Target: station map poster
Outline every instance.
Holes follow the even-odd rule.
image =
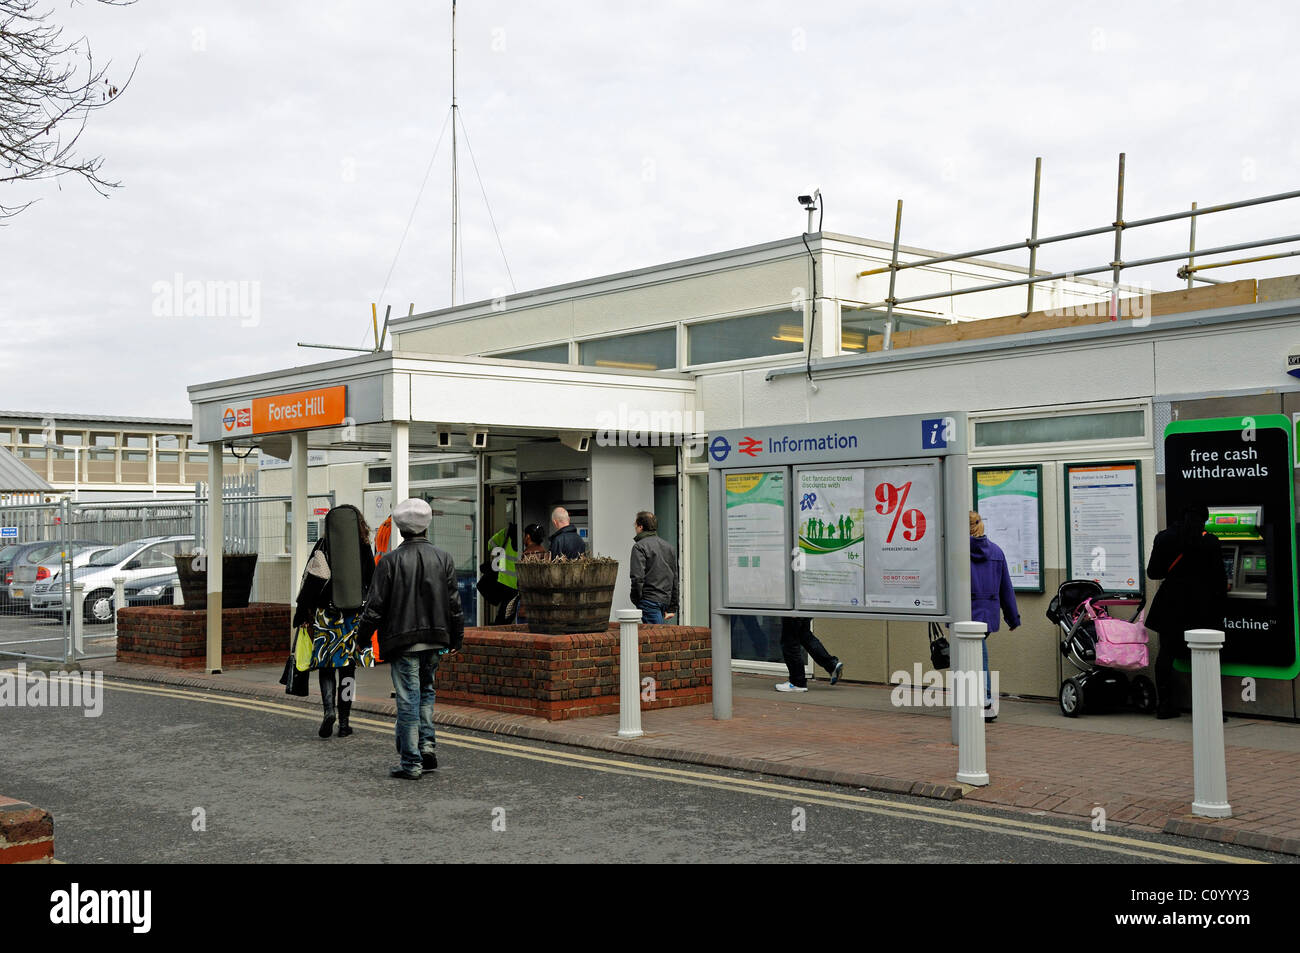
[[[983,517],[986,537],[1001,548],[1005,555],[1015,590],[1044,592],[1042,569],[1042,513],[1041,466],[1011,469],[975,469],[974,474],[973,497],[975,510]]]
[[[786,476],[784,471],[763,472],[730,472],[725,475],[725,539],[727,566],[726,599],[728,605],[787,607],[786,585],[787,573],[786,534]]]
[[[1109,593],[1139,595],[1143,585],[1143,550],[1141,526],[1139,474],[1136,461],[1066,465],[1067,555],[1070,579],[1092,579]]]
[[[800,606],[862,608],[865,593],[864,554],[865,472],[862,468],[821,469],[797,471],[797,504],[796,513],[799,547],[804,559],[804,567],[796,574]]]
[[[868,609],[935,610],[939,605],[940,561],[939,542],[942,536],[938,499],[939,488],[938,467],[933,464],[868,467],[862,471],[866,493],[865,528],[865,605]]]

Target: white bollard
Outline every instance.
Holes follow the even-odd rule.
[[[74,653],[74,658],[80,657],[84,652],[84,583],[73,580],[70,586],[70,621]]]
[[[1226,766],[1222,714],[1220,653],[1225,637],[1224,632],[1210,629],[1194,629],[1185,632],[1185,639],[1191,651],[1194,781],[1193,813],[1201,816],[1221,818],[1231,816],[1231,808],[1227,798]]]
[[[952,627],[955,638],[954,652],[950,669],[958,737],[959,764],[956,778],[960,783],[982,786],[990,784],[986,767],[986,756],[983,714],[983,666],[981,646],[988,628],[984,622],[956,622]]]
[[[117,625],[117,613],[126,606],[125,592],[124,591],[125,577],[115,576],[111,578],[114,586],[114,630],[116,633]]]
[[[179,607],[184,605],[184,598],[182,589],[178,580],[173,587],[173,606]]]
[[[636,738],[642,736],[640,703],[639,626],[642,616],[641,609],[619,609],[616,614],[620,627],[620,725],[618,736],[624,738]]]

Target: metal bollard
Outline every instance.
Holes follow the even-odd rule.
[[[1228,802],[1222,711],[1220,652],[1226,638],[1223,631],[1205,629],[1186,630],[1184,637],[1191,651],[1194,781],[1193,813],[1201,816],[1221,818],[1231,816],[1231,808]]]
[[[74,659],[79,658],[84,652],[84,583],[73,580],[70,587],[70,601],[69,619],[71,627]]]
[[[981,645],[987,630],[985,622],[956,622],[952,627],[955,638],[955,652],[950,670],[953,683],[955,722],[959,727],[958,738],[959,763],[956,778],[960,783],[982,786],[990,784],[986,767],[986,755],[983,713],[983,667]]]
[[[618,736],[624,738],[636,738],[642,736],[640,701],[639,636],[639,625],[643,612],[639,609],[619,609],[616,614],[620,627],[620,725]]]
[[[117,624],[117,614],[122,608],[126,606],[125,592],[124,591],[125,577],[115,576],[111,578],[114,586],[114,631],[116,634]]]

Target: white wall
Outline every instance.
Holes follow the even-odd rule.
[[[637,511],[654,510],[653,461],[650,455],[636,448],[593,446],[590,452],[590,491],[589,512],[591,539],[591,550],[594,555],[610,556],[619,560],[619,574],[611,612],[632,607],[630,595],[629,558],[635,535],[633,528]]]

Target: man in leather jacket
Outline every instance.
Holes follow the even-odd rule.
[[[427,501],[409,498],[394,509],[393,522],[402,534],[402,544],[384,556],[376,567],[359,625],[364,637],[378,629],[379,660],[389,662],[397,706],[396,743],[402,762],[389,772],[392,777],[416,780],[424,769],[437,768],[435,729],[433,721],[434,677],[441,655],[458,651],[462,645],[464,624],[453,557],[430,542],[426,534],[433,515]]]

